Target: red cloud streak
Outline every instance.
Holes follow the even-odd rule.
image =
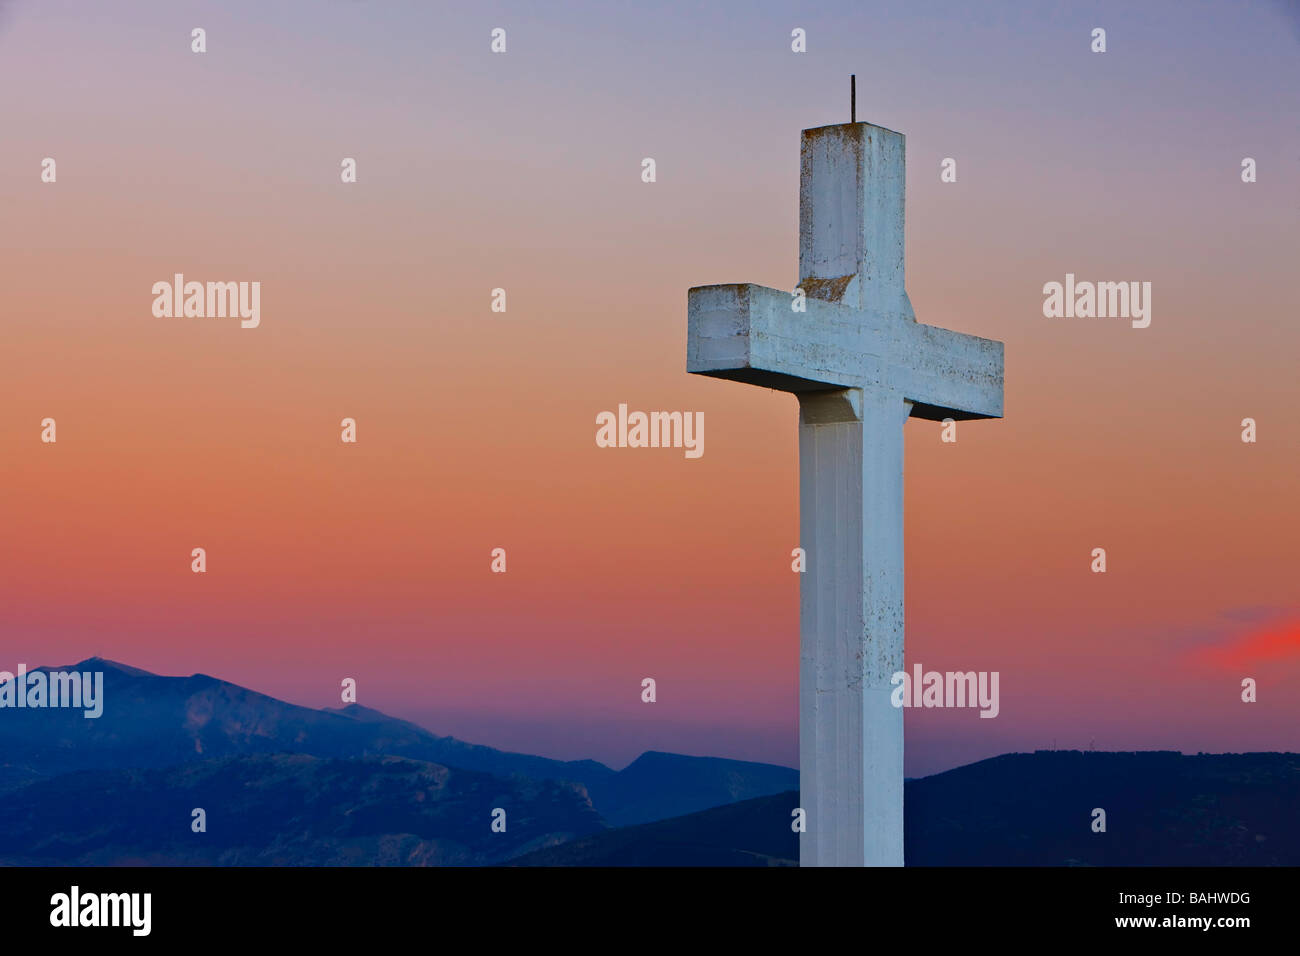
[[[1286,624],[1271,626],[1267,629],[1243,636],[1229,644],[1202,649],[1196,657],[1202,662],[1224,668],[1234,668],[1260,661],[1300,657],[1300,622],[1291,622]]]

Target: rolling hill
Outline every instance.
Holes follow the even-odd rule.
[[[1300,803],[1300,755],[1291,753],[1185,754],[1170,752],[1118,752],[1044,751],[1004,755],[905,783],[905,864],[914,866],[1300,866],[1300,824],[1294,810]],[[581,866],[749,866],[793,865],[798,857],[797,836],[790,830],[791,810],[798,805],[798,794],[790,791],[648,824],[607,830],[523,855],[510,865]],[[1093,809],[1106,810],[1106,832],[1092,831]]]

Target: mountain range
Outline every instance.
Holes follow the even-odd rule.
[[[326,860],[357,845],[358,833],[343,838],[328,815],[313,829],[295,817],[299,794],[323,789],[329,796],[310,805],[322,813],[332,805],[340,813],[358,799],[365,773],[382,766],[388,776],[399,773],[395,759],[412,780],[445,780],[429,794],[411,834],[425,842],[392,851],[408,862],[490,862],[595,829],[660,819],[797,787],[797,770],[767,764],[648,751],[620,772],[594,760],[562,761],[467,743],[360,705],[321,709],[298,706],[207,675],[170,678],[98,657],[53,670],[103,673],[103,715],[88,720],[79,709],[5,709],[0,712],[0,814],[10,833],[48,834],[20,855],[0,847],[0,856],[11,862],[19,856],[108,862],[116,851],[178,862],[259,860],[257,815],[285,813],[284,825],[311,837],[312,845],[298,847],[298,862]],[[457,847],[429,843],[438,829],[434,816],[492,836],[485,813],[497,806],[507,809],[507,838],[480,846],[474,838]],[[178,816],[157,806],[151,794],[210,811],[214,837],[199,847],[190,839],[187,806],[182,844],[168,843]],[[216,837],[218,812],[230,799],[222,780],[251,780],[262,773],[267,786],[246,788],[244,795],[263,803],[240,805],[237,845]],[[494,806],[470,812],[466,788],[500,794]],[[163,829],[121,830],[122,821],[167,820]],[[398,820],[407,812],[386,796],[377,805]],[[81,827],[76,826],[76,807],[101,806]],[[68,818],[58,816],[62,793],[76,793]],[[81,830],[107,830],[91,841]],[[151,807],[149,814],[133,815],[130,807]]]
[[[104,671],[104,716],[88,721],[79,710],[5,708],[0,721],[0,865],[252,865],[788,866],[798,864],[798,838],[790,826],[798,802],[798,771],[768,764],[648,752],[619,772],[595,761],[560,761],[470,744],[357,705],[321,710],[296,706],[208,676],[165,677],[97,658],[61,670]],[[905,783],[905,860],[913,866],[1131,866],[1300,865],[1300,755],[1289,753],[1208,754],[1040,751],[1004,755]],[[204,828],[192,826],[196,810],[203,810]]]

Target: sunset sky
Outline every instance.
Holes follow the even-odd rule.
[[[800,129],[848,121],[848,74],[857,73],[857,117],[907,134],[907,286],[919,321],[1006,342],[1005,419],[962,423],[951,445],[932,421],[906,425],[906,651],[909,668],[1000,671],[1001,715],[985,721],[973,710],[907,713],[907,773],[917,776],[1011,750],[1053,747],[1233,751],[1300,749],[1300,295],[1300,10],[1286,2],[710,4],[327,2],[12,2],[0,3],[0,670],[106,657],[165,674],[208,673],[299,704],[336,707],[342,678],[356,678],[361,703],[480,744],[621,766],[646,748],[796,764],[798,735],[797,404],[790,395],[686,374],[686,289],[721,282],[796,285]],[[261,281],[261,320],[153,317],[151,286],[178,273],[199,281]],[[1080,280],[1151,282],[1152,323],[1043,317],[1044,283]],[[704,412],[704,450],[597,448],[595,415],[618,408]],[[1240,703],[1241,678],[1258,680],[1258,704]],[[507,53],[489,53],[491,28],[507,30]],[[340,183],[342,158],[357,159],[358,183]],[[494,547],[508,551],[507,574],[489,572]],[[192,548],[207,549],[207,573],[190,572]],[[340,442],[342,418],[356,419],[358,443]],[[190,52],[192,28],[207,30],[207,53]],[[790,52],[793,28],[807,30],[808,53]],[[1090,52],[1092,28],[1107,30],[1107,53]],[[939,182],[944,157],[957,160],[957,183]],[[659,683],[655,705],[639,700],[645,676]],[[1241,182],[1242,158],[1257,160],[1258,182]],[[1240,441],[1244,417],[1257,420],[1258,443]],[[1107,573],[1089,571],[1095,547],[1107,549]],[[41,182],[42,158],[57,160],[57,183]],[[641,182],[642,158],[656,159],[657,182]],[[57,443],[40,441],[45,417],[57,420]],[[489,310],[496,287],[507,289],[507,312]]]

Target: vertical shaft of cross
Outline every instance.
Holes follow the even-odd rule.
[[[871,388],[809,393],[800,396],[800,538],[809,562],[801,586],[800,766],[801,802],[808,816],[800,850],[801,865],[903,865],[903,712],[890,705],[892,674],[903,669],[903,429],[910,407],[885,379]],[[904,138],[898,133],[865,123],[805,130],[801,150],[800,233],[800,282],[811,296],[878,313],[908,314],[904,277]]]
[[[806,829],[800,838],[800,863],[805,866],[903,865],[903,712],[890,704],[892,674],[903,669],[903,427],[910,407],[894,393],[850,389],[800,395],[800,539],[807,555],[807,570],[801,581],[800,718],[800,803],[806,814]]]

